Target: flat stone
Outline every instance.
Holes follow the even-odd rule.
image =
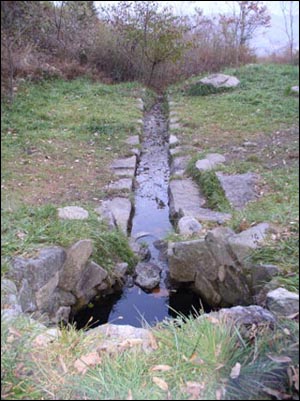
[[[127,233],[128,225],[130,218],[132,206],[131,202],[126,198],[120,197],[116,197],[111,200],[109,200],[102,202],[102,206],[110,211],[114,217],[115,220],[118,228],[119,227],[126,235]]]
[[[27,279],[23,279],[21,287],[19,293],[19,300],[22,312],[26,313],[30,313],[34,312],[39,308],[37,308],[35,296],[34,291],[30,285],[29,284]]]
[[[251,327],[254,323],[255,325],[268,324],[272,324],[276,323],[276,317],[268,310],[256,305],[252,305],[248,306],[236,306],[229,308],[223,308],[216,312],[210,312],[212,313],[202,315],[203,317],[208,319],[212,318],[224,321],[224,319],[230,323],[233,323],[238,326],[245,325]]]
[[[177,219],[181,217],[186,216],[196,217],[200,212],[201,207],[206,201],[199,189],[192,179],[187,178],[180,180],[171,180],[169,184],[169,197],[170,213],[171,217]]]
[[[59,280],[59,287],[67,291],[74,291],[79,281],[86,266],[88,259],[91,255],[93,250],[93,244],[92,240],[88,239],[84,239],[77,242],[70,247],[67,252],[67,257],[61,272]]]
[[[226,162],[226,160],[225,156],[217,153],[210,153],[212,154],[207,154],[205,158],[210,161],[213,165],[224,163]]]
[[[262,244],[266,237],[270,229],[270,225],[267,223],[261,223],[253,227],[238,234],[233,235],[228,238],[228,242],[233,252],[236,256],[239,262],[243,264],[249,256],[252,250],[256,249],[260,245]]]
[[[169,129],[172,130],[177,130],[181,128],[181,125],[178,123],[170,123],[169,125]]]
[[[178,138],[174,135],[170,135],[169,138],[169,147],[171,148],[176,146],[180,143],[179,142]]]
[[[117,223],[115,218],[111,210],[110,210],[106,201],[102,201],[101,205],[99,207],[95,208],[95,212],[101,216],[100,220],[103,220],[108,226],[108,228],[112,230],[116,228],[117,227]]]
[[[189,162],[190,158],[189,156],[177,156],[179,157],[174,157],[171,163],[170,173],[173,175],[183,175],[186,169]]]
[[[156,287],[160,283],[160,279],[161,269],[160,267],[152,263],[148,262],[139,262],[135,269],[136,278],[135,279],[135,283],[145,290],[150,290]]]
[[[202,84],[208,85],[212,86],[216,88],[233,88],[239,85],[241,83],[240,82],[236,77],[218,73],[219,74],[213,74],[208,76],[198,81]]]
[[[202,229],[202,225],[194,218],[190,216],[183,216],[178,222],[178,228],[179,234],[186,236],[192,236],[190,235],[200,234]]]
[[[215,211],[209,209],[203,208],[200,207],[196,213],[195,212],[194,216],[199,222],[204,221],[206,221],[215,222],[219,224],[223,224],[227,221],[231,219],[231,215],[232,214]]]
[[[299,94],[299,86],[295,86],[291,87],[291,92],[298,94]]]
[[[55,290],[58,285],[59,279],[59,272],[55,272],[57,273],[42,287],[35,294],[37,306],[38,308],[41,312],[45,311],[46,312],[49,308],[49,301],[51,304],[51,297],[53,294]]]
[[[111,168],[111,169],[119,171],[120,170],[132,171],[133,169],[133,174],[135,174],[137,159],[136,161],[136,156],[132,156],[128,158],[119,159],[112,162],[110,166]]]
[[[129,192],[131,191],[133,186],[133,182],[132,178],[123,178],[119,180],[109,184],[106,188],[110,191],[125,191]]]
[[[130,145],[135,146],[140,144],[140,140],[138,135],[133,135],[135,136],[129,136],[131,137],[127,138],[125,142]]]
[[[58,209],[58,217],[62,219],[79,220],[83,220],[88,218],[89,216],[89,214],[84,208],[76,206],[65,206],[67,207],[59,208]]]
[[[246,206],[247,202],[257,199],[258,195],[255,189],[257,183],[259,178],[257,174],[250,173],[230,175],[226,175],[220,172],[217,172],[216,175],[225,193],[226,197],[231,205],[236,209],[241,209]]]
[[[207,171],[212,170],[213,166],[213,162],[212,164],[208,159],[200,159],[202,160],[198,160],[195,165],[198,170],[201,171]]]
[[[143,351],[148,352],[154,351],[157,347],[154,337],[150,330],[142,328],[138,328],[128,325],[121,325],[105,324],[89,330],[85,333],[89,338],[89,342],[91,345],[91,349],[95,350],[96,349],[98,353],[115,353],[119,354],[125,349],[131,348],[132,349],[141,348]]]
[[[283,288],[278,288],[272,291],[267,294],[266,303],[267,308],[273,313],[277,315],[286,317],[294,314],[299,313],[299,294],[294,293],[287,290]]]

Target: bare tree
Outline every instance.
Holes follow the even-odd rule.
[[[280,5],[284,19],[285,28],[285,32],[288,39],[288,45],[290,62],[293,63],[294,43],[294,9],[295,3],[299,3],[298,2],[292,1],[280,1]]]

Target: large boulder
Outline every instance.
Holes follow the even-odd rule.
[[[67,291],[71,291],[75,289],[81,277],[86,266],[88,260],[92,253],[93,249],[93,245],[92,240],[88,239],[84,239],[77,242],[70,247],[67,252],[67,258],[63,267],[59,280],[59,287]]]
[[[217,74],[213,74],[208,76],[204,78],[199,81],[200,84],[205,85],[211,86],[218,89],[221,88],[233,88],[237,87],[240,83],[240,82],[236,77],[219,73]]]
[[[243,232],[239,234],[235,234],[231,229],[223,227],[216,228],[208,233],[205,238],[193,241],[185,241],[173,243],[169,243],[168,252],[168,257],[170,273],[170,277],[177,282],[186,283],[191,283],[193,289],[209,304],[215,307],[219,306],[248,305],[252,303],[255,290],[252,285],[257,284],[258,276],[261,277],[255,268],[251,271],[245,261],[255,247],[263,242],[268,225],[263,223],[259,225]]]

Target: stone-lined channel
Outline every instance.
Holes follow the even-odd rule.
[[[140,328],[146,321],[150,326],[168,317],[176,316],[175,311],[187,315],[195,309],[199,309],[199,298],[194,293],[187,289],[175,289],[171,287],[168,276],[168,267],[166,255],[166,244],[161,240],[174,229],[169,219],[168,188],[170,175],[169,162],[169,144],[168,121],[163,111],[164,99],[160,97],[150,111],[145,112],[140,160],[137,168],[135,194],[135,211],[132,221],[131,236],[138,242],[147,244],[151,255],[149,262],[159,266],[162,270],[160,284],[154,290],[146,292],[132,282],[125,285],[122,290],[93,303],[92,308],[85,308],[76,315],[77,328],[83,327],[91,317],[90,327],[109,322],[116,324],[129,324]]]

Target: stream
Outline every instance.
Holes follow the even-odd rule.
[[[169,145],[168,122],[163,112],[163,99],[159,97],[157,102],[149,111],[144,113],[144,121],[141,154],[136,176],[135,201],[135,212],[132,220],[131,235],[137,242],[146,243],[151,253],[150,262],[160,266],[162,270],[160,283],[158,287],[148,293],[132,283],[125,285],[122,290],[92,303],[92,308],[85,308],[78,313],[76,319],[78,329],[84,327],[90,316],[89,328],[109,322],[115,324],[128,324],[136,327],[140,327],[148,325],[152,326],[168,317],[175,317],[179,314],[189,315],[194,309],[199,310],[199,298],[188,289],[180,288],[173,288],[168,277],[168,265],[166,255],[166,246],[162,240],[167,234],[172,232],[173,228],[169,218],[168,193],[168,185],[170,173],[169,168]]]

